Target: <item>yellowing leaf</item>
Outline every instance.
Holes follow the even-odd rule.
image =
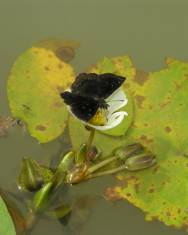
[[[147,220],[157,219],[163,222],[167,225],[172,225],[178,228],[188,228],[188,215],[187,211],[188,205],[188,161],[187,157],[188,124],[187,120],[188,114],[188,63],[184,63],[173,59],[167,59],[167,67],[159,72],[145,73],[138,72],[136,78],[128,82],[128,88],[130,93],[135,101],[135,116],[133,126],[129,131],[127,137],[127,141],[140,142],[152,151],[156,156],[158,165],[146,170],[137,172],[127,172],[123,173],[118,176],[123,186],[117,186],[116,191],[119,196],[126,199],[145,212]]]
[[[54,139],[63,133],[68,114],[68,112],[60,96],[60,92],[61,92],[71,85],[74,79],[74,73],[72,67],[66,63],[61,61],[54,53],[53,51],[47,49],[32,47],[20,56],[16,61],[12,68],[8,81],[8,96],[10,108],[13,116],[20,119],[25,122],[31,135],[39,140],[39,142],[44,143]]]

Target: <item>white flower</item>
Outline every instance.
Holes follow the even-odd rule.
[[[105,118],[105,124],[103,125],[97,125],[91,122],[92,121],[87,122],[80,119],[79,120],[86,125],[98,130],[102,131],[106,130],[111,129],[117,126],[122,122],[126,115],[127,117],[128,115],[128,113],[124,111],[116,111],[118,110],[126,105],[127,105],[128,101],[124,92],[120,87],[118,90],[117,90],[104,101],[108,104],[108,107],[106,111],[106,109],[102,109],[98,111],[103,115],[103,118]],[[72,112],[70,107],[69,106],[69,110],[72,115],[78,119]]]
[[[106,118],[107,122],[103,125],[94,125],[88,122],[82,122],[88,126],[92,127],[95,129],[103,131],[106,130],[111,129],[117,126],[122,122],[126,115],[127,117],[128,115],[128,113],[124,111],[120,111],[116,112],[118,110],[126,105],[127,105],[128,101],[124,92],[120,87],[118,90],[117,90],[110,96],[105,100],[108,105],[109,105],[107,109],[106,116]]]

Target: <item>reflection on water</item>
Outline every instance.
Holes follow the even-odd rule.
[[[133,0],[97,0],[93,1],[83,0],[76,1],[72,0],[56,0],[52,1],[40,0],[26,1],[22,0],[16,1],[7,0],[0,2],[1,41],[0,48],[1,63],[0,98],[1,102],[0,109],[0,116],[9,116],[6,94],[6,79],[12,64],[18,55],[37,41],[50,37],[60,37],[71,38],[80,42],[81,46],[73,61],[74,67],[80,72],[104,56],[116,56],[128,53],[139,70],[151,70],[161,68],[165,57],[172,56],[183,60],[187,58],[187,43],[188,39],[187,22],[187,12],[188,2],[184,0],[165,1]],[[114,177],[104,177],[79,184],[71,187],[67,193],[67,197],[74,201],[75,209],[64,225],[57,221],[42,217],[30,233],[31,235],[52,234],[83,235],[106,234],[111,235],[118,234],[145,235],[149,234],[158,235],[180,235],[187,234],[183,231],[178,231],[167,227],[158,222],[147,223],[144,219],[144,215],[130,204],[121,201],[114,203],[105,201],[102,194],[106,187],[113,185]],[[1,158],[0,185],[10,191],[14,189],[20,163],[23,157],[31,157],[47,165],[53,157],[53,164],[57,165],[59,153],[66,141],[63,137],[44,145],[40,145],[26,133],[17,126],[9,130],[9,135],[0,139]],[[63,55],[70,55],[70,51],[65,50]]]

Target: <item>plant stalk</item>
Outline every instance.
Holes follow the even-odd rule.
[[[101,172],[96,173],[88,175],[84,178],[87,179],[85,180],[90,179],[103,176],[107,175],[111,175],[119,172],[128,168],[126,167],[128,166],[125,165],[112,169]]]
[[[115,156],[108,158],[100,162],[89,168],[88,169],[86,175],[89,175],[101,168],[105,166],[118,159],[120,157],[118,156]]]
[[[93,140],[94,140],[95,130],[93,127],[90,131],[89,137],[87,142],[86,145],[86,159],[88,162],[88,154],[92,146]]]

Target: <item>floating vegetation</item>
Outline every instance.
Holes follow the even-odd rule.
[[[17,126],[17,120],[11,117],[0,117],[0,137],[6,136],[8,131],[10,128],[15,126],[16,124]]]
[[[30,134],[41,143],[47,143],[64,134],[67,126],[71,146],[70,151],[61,155],[60,160],[56,167],[52,169],[48,166],[43,166],[30,158],[24,158],[18,178],[18,186],[21,192],[28,191],[32,194],[29,203],[29,213],[26,229],[32,228],[39,214],[54,218],[61,219],[72,213],[73,204],[65,202],[62,193],[59,201],[55,199],[61,189],[97,177],[114,174],[118,177],[118,184],[107,189],[104,195],[106,199],[114,201],[121,199],[127,200],[146,213],[146,220],[157,219],[168,225],[178,228],[188,228],[188,222],[187,208],[188,202],[187,182],[188,168],[187,155],[188,151],[187,142],[188,134],[187,130],[188,102],[187,96],[188,84],[188,63],[169,58],[166,61],[167,67],[161,71],[149,73],[137,71],[128,55],[111,58],[105,57],[88,71],[75,76],[74,68],[67,62],[73,59],[77,44],[55,39],[50,41],[44,41],[34,45],[19,57],[14,64],[9,77],[7,89],[10,109],[14,118],[18,119],[25,123]],[[2,119],[2,134],[7,128],[12,119],[7,122]]]

